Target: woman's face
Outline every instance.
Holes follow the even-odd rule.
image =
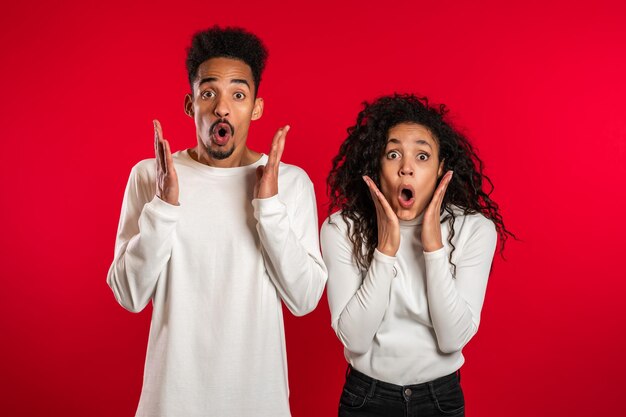
[[[412,123],[401,123],[391,128],[388,133],[386,146],[381,161],[381,191],[400,220],[409,220],[414,219],[424,211],[431,199],[438,179],[441,175],[443,170],[443,161],[439,161],[439,147],[429,130],[420,124]]]

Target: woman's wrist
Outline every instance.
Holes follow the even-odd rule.
[[[431,242],[423,242],[423,250],[426,252],[433,252],[443,248],[443,244],[440,239],[439,241]]]
[[[399,248],[398,247],[394,247],[394,245],[388,245],[382,244],[384,245],[378,245],[376,249],[383,254],[391,257],[395,257]]]

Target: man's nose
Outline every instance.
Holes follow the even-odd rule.
[[[220,118],[224,118],[228,116],[230,111],[229,108],[228,101],[222,96],[220,96],[217,101],[214,111],[215,115]]]

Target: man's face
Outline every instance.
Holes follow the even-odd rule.
[[[439,153],[438,144],[429,131],[424,126],[413,123],[401,123],[389,129],[387,143],[381,161],[381,191],[400,220],[410,220],[415,218],[423,212],[429,203],[434,192],[438,177],[442,175],[443,161],[439,162]]]
[[[250,67],[242,61],[228,58],[212,58],[202,63],[198,69],[197,77],[192,86],[193,95],[188,94],[185,98],[185,112],[194,118],[198,144],[212,159],[225,160],[235,153],[240,155],[244,150],[251,120],[255,120],[261,117],[263,108],[263,103],[262,99],[254,97],[254,82]]]

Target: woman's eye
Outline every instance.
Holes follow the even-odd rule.
[[[425,153],[421,153],[416,157],[421,161],[427,161],[429,159],[429,155]]]
[[[243,100],[245,97],[244,93],[238,92],[234,94],[235,99],[239,100]]]
[[[396,151],[389,151],[386,156],[387,158],[392,160],[400,158],[400,153]]]

